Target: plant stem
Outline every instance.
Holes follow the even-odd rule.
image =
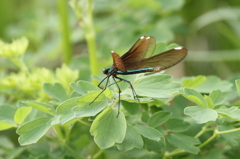
[[[62,41],[64,62],[68,65],[72,57],[72,49],[70,41],[70,31],[68,23],[68,7],[67,0],[58,0],[58,9],[60,17],[60,22],[62,34]]]

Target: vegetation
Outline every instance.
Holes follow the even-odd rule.
[[[240,49],[239,32],[240,2],[232,0],[209,1],[177,0],[155,0],[143,1],[133,0],[113,1],[109,0],[101,1],[86,0],[54,1],[29,1],[25,2],[14,0],[0,2],[1,13],[0,22],[0,64],[0,158],[13,159],[31,158],[36,159],[54,158],[63,159],[88,158],[97,159],[120,158],[138,159],[149,158],[179,159],[184,158],[226,158],[233,159],[240,155],[239,148],[240,117],[239,100],[240,93],[239,54]],[[154,36],[158,41],[155,52],[156,54],[180,45],[186,47],[189,51],[185,60],[172,68],[161,73],[122,76],[131,82],[137,94],[141,104],[133,98],[131,90],[128,83],[120,82],[121,91],[121,100],[118,99],[118,88],[114,85],[110,86],[94,103],[90,104],[101,90],[96,86],[104,76],[100,69],[110,67],[112,63],[110,52],[113,48],[120,56],[127,51],[141,35]],[[119,101],[121,105],[120,113],[117,117]]]

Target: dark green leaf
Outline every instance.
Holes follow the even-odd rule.
[[[153,140],[143,137],[145,147],[146,147],[148,151],[152,151],[158,153],[159,153],[163,150],[162,149],[166,147],[165,138],[163,137],[160,138],[160,141],[157,141]]]
[[[168,138],[167,138],[168,140],[173,146],[181,148],[186,151],[190,153],[196,154],[201,150],[195,146],[194,145],[200,144],[200,141],[196,138],[189,136],[187,136],[183,134],[178,133],[176,134],[169,134]]]
[[[127,126],[127,129],[125,137],[122,143],[117,146],[119,150],[123,151],[127,151],[133,149],[135,147],[141,149],[143,145],[143,141],[141,136],[135,128],[131,126]]]
[[[61,84],[59,83],[53,83],[55,84],[48,83],[44,83],[43,87],[44,91],[59,101],[63,102],[64,101],[68,99],[68,97],[65,90]]]
[[[169,119],[172,115],[172,113],[165,111],[160,111],[155,113],[149,118],[148,123],[148,125],[152,127],[156,127],[163,124],[168,120],[169,120]]]
[[[125,101],[122,100],[121,102],[125,110],[127,110],[128,113],[132,115],[135,115],[140,113],[140,107],[139,103],[132,103]]]
[[[16,110],[9,105],[1,105],[0,108],[0,130],[5,130],[10,128],[16,126],[14,119],[14,115],[16,111]]]
[[[178,119],[174,118],[176,119],[171,119],[167,121],[166,125],[166,129],[167,127],[168,131],[175,132],[181,132],[185,131],[189,129],[190,125],[189,123],[182,120],[183,119]]]
[[[233,132],[229,133],[221,134],[221,138],[222,136],[226,142],[228,142],[230,146],[234,147],[239,146],[240,135],[239,131],[237,132]],[[234,127],[227,125],[219,125],[218,127],[218,131],[225,131],[234,129],[236,127]]]

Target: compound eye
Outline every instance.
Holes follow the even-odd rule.
[[[104,69],[102,70],[103,74],[107,74],[109,69]]]

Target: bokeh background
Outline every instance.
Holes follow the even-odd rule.
[[[203,0],[199,1],[189,0],[152,0],[146,1],[130,0],[115,1],[117,0],[97,0],[92,2],[93,4],[92,20],[95,33],[96,51],[98,66],[98,71],[96,75],[100,75],[102,68],[111,66],[111,60],[110,51],[113,50],[121,55],[127,51],[141,35],[154,36],[158,42],[176,43],[187,48],[189,53],[184,63],[184,69],[180,65],[174,68],[176,77],[201,75],[217,75],[224,79],[229,77],[238,72],[240,65],[240,1],[232,0],[221,0],[215,1]],[[64,2],[67,10],[67,14],[63,15],[61,7],[63,2],[44,0],[39,1],[35,0],[10,0],[6,1],[0,1],[0,38],[6,42],[10,42],[14,39],[25,35],[29,40],[29,46],[24,57],[24,59],[30,67],[44,67],[53,69],[66,62],[73,68],[80,70],[79,78],[87,80],[90,80],[90,68],[87,44],[84,34],[85,30],[83,29],[82,20],[78,17],[70,6],[68,1]],[[1,66],[1,71],[5,70],[16,71],[14,66],[5,59],[0,58]],[[63,25],[67,25],[69,29],[69,44],[63,44],[64,36]],[[87,10],[87,3],[81,2],[83,9]],[[64,45],[69,45],[70,49],[68,51],[64,50]],[[88,15],[81,15],[86,19]],[[65,58],[68,53],[69,59]]]

